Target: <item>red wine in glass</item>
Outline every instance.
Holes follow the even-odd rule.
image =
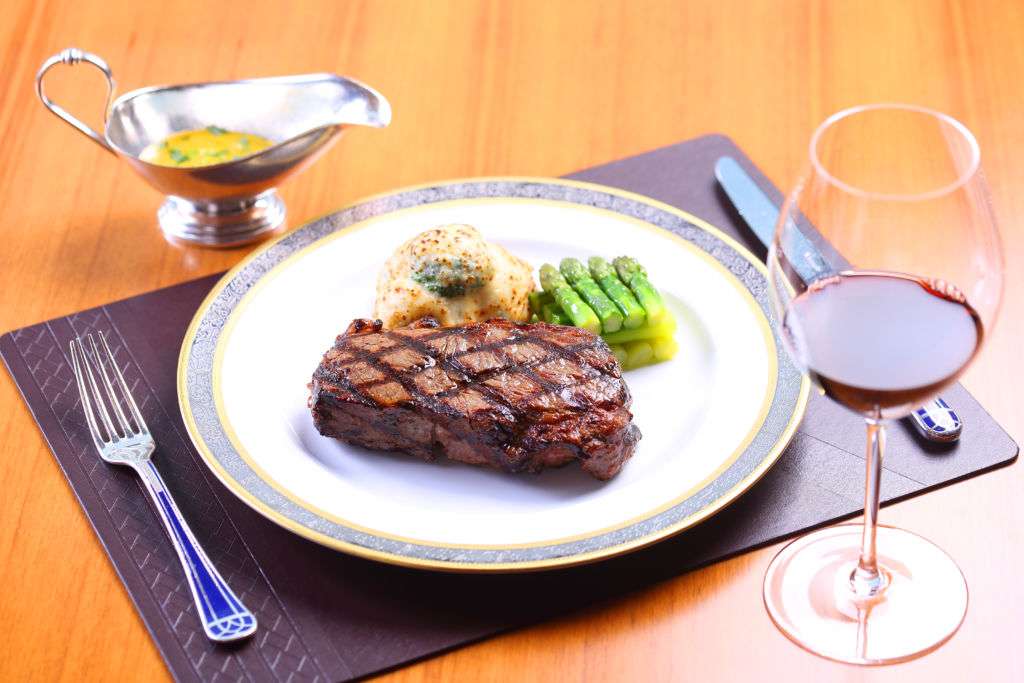
[[[796,353],[803,358],[810,374],[829,397],[857,412],[876,419],[902,417],[952,383],[968,365],[981,345],[983,334],[981,319],[959,291],[943,283],[897,273],[847,271],[812,284],[807,290],[795,298],[785,318],[784,329]]]

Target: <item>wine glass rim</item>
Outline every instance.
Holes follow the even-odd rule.
[[[810,140],[809,155],[814,169],[831,183],[846,192],[864,198],[894,201],[917,201],[944,196],[964,186],[977,172],[980,166],[980,148],[974,135],[963,123],[949,115],[930,108],[917,105],[897,103],[875,103],[854,106],[839,111],[826,118],[815,130]],[[958,132],[968,143],[971,156],[967,169],[952,182],[944,186],[921,193],[880,193],[862,189],[841,180],[827,170],[817,154],[817,146],[826,129],[836,122],[854,115],[877,110],[909,111],[930,116],[948,125]]]

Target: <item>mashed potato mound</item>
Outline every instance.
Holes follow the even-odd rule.
[[[529,317],[528,295],[535,288],[531,266],[500,246],[486,242],[478,230],[468,225],[454,224],[441,226],[423,232],[406,242],[387,259],[379,275],[374,314],[388,328],[403,326],[425,316],[432,316],[445,326],[500,317],[517,322],[526,322]]]

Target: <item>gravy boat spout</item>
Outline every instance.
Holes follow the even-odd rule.
[[[89,63],[104,72],[108,79],[108,102],[115,86],[109,68],[100,57],[70,48],[44,62],[37,76],[37,93],[51,111],[115,155],[123,159],[156,189],[169,196],[157,213],[159,222],[166,235],[174,240],[209,246],[231,246],[254,241],[284,224],[285,206],[273,188],[320,156],[348,126],[386,127],[391,121],[391,107],[382,94],[355,80],[327,73],[141,88],[124,94],[109,104],[102,136],[46,97],[42,84],[45,71],[57,64]],[[212,126],[268,139],[272,144],[265,149],[239,159],[197,167],[162,165],[143,159],[143,152],[177,132],[204,129]]]

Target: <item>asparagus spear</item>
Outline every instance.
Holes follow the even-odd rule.
[[[668,360],[675,356],[678,350],[678,344],[673,336],[651,339],[651,343],[656,361],[663,361]]]
[[[625,284],[618,278],[614,269],[606,260],[600,257],[594,256],[589,259],[588,263],[591,274],[604,292],[616,305],[624,316],[622,326],[627,329],[634,329],[643,325],[646,319],[646,313],[633,294]]]
[[[562,311],[555,302],[549,302],[542,305],[541,318],[546,322],[553,324],[570,326],[571,322],[567,316]]]
[[[646,340],[673,336],[677,325],[674,317],[670,315],[666,315],[661,322],[655,325],[646,325],[631,330],[627,329],[623,329],[615,333],[602,335],[608,344],[623,344],[631,341]]]
[[[621,256],[613,259],[613,264],[621,280],[628,285],[645,311],[650,324],[656,325],[665,317],[666,310],[660,295],[650,282],[644,269],[633,257]]]
[[[541,290],[534,290],[528,295],[530,310],[534,313],[540,314],[543,304],[553,302],[553,297],[549,294]]]
[[[625,349],[627,353],[627,359],[624,367],[628,369],[636,368],[651,363],[654,359],[654,352],[651,343],[647,341],[636,341],[625,344]]]
[[[623,345],[612,345],[609,347],[622,367],[626,370],[626,364],[628,357],[628,353]]]
[[[601,322],[603,334],[617,331],[622,327],[623,315],[616,306],[595,281],[591,276],[588,270],[577,258],[564,258],[560,263],[560,272],[581,297],[594,311]]]
[[[555,302],[568,317],[574,326],[588,330],[596,334],[600,333],[601,323],[594,311],[585,303],[555,267],[549,264],[544,264],[540,269],[540,279],[542,288],[553,295]]]
[[[611,344],[610,348],[624,370],[630,370],[647,365],[671,359],[678,350],[678,346],[673,337],[666,337],[647,340],[634,341],[623,344]]]

